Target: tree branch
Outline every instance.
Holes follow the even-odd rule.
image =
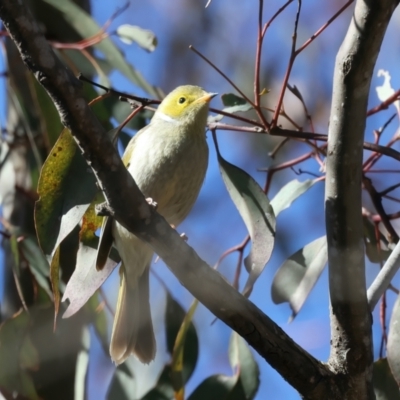
[[[358,398],[374,398],[372,383],[372,343],[371,316],[366,294],[361,197],[363,138],[367,113],[367,103],[374,66],[390,18],[398,2],[397,0],[367,1],[357,0],[354,12],[348,31],[336,58],[327,156],[326,197],[326,220],[328,244],[330,296],[331,302],[331,351],[329,363],[335,372],[343,375],[343,399]]]
[[[400,265],[400,242],[398,242],[389,257],[373,282],[367,292],[368,302],[372,312],[379,300],[388,288],[392,280],[399,269]]]
[[[326,398],[328,393],[332,393],[332,374],[328,368],[315,359],[291,339],[267,316],[252,303],[230,286],[220,274],[208,266],[164,219],[150,208],[131,176],[125,168],[101,125],[92,112],[83,96],[80,83],[60,61],[53,52],[30,13],[27,6],[22,1],[4,0],[0,2],[0,17],[20,51],[22,59],[46,90],[56,105],[63,123],[71,131],[85,158],[95,174],[110,207],[114,212],[115,219],[143,240],[149,243],[186,288],[220,319],[246,339],[251,346],[293,386],[307,399],[317,399]]]

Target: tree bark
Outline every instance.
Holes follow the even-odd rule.
[[[391,16],[398,3],[398,0],[374,1],[357,0],[354,12],[348,31],[336,58],[326,168],[326,190],[325,197],[329,268],[329,278],[331,309],[331,351],[329,364],[333,371],[342,377],[338,382],[342,395],[341,399],[375,399],[372,384],[372,367],[373,358],[372,345],[371,314],[367,301],[366,292],[362,211],[361,206],[363,143],[366,121],[367,103],[373,71],[383,38]]]

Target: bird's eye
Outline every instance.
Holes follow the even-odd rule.
[[[178,104],[183,104],[186,100],[186,98],[184,97],[180,97],[178,101],[180,103]]]

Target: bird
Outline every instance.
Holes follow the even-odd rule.
[[[207,92],[198,86],[187,85],[178,87],[167,95],[156,110],[149,124],[136,133],[130,141],[122,157],[122,161],[146,198],[151,199],[157,203],[157,212],[162,215],[171,226],[176,227],[186,218],[197,198],[205,177],[208,164],[208,146],[206,140],[206,131],[209,103],[216,93]],[[121,258],[119,291],[110,343],[110,355],[113,362],[117,365],[121,364],[132,354],[144,364],[148,364],[155,358],[156,346],[149,299],[149,274],[153,251],[149,246],[110,217],[104,217],[95,266],[99,270],[104,267],[112,246],[116,248]]]

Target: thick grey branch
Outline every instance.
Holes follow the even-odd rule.
[[[220,274],[209,267],[180,237],[177,232],[170,227],[165,220],[150,208],[132,178],[124,167],[117,153],[107,137],[104,130],[88,106],[81,91],[81,85],[62,64],[57,58],[41,33],[38,26],[22,1],[2,0],[0,4],[0,17],[18,48],[24,61],[47,91],[58,108],[63,124],[70,129],[84,156],[96,175],[116,219],[131,231],[150,244],[158,255],[162,258],[184,286],[219,318],[246,339],[250,345],[305,397],[309,399],[317,399],[326,398],[329,392],[328,381],[332,376],[328,369],[291,340],[273,321],[227,283]]]
[[[361,195],[363,140],[366,120],[367,103],[374,66],[390,18],[399,0],[357,0],[354,12],[349,28],[336,59],[333,87],[333,93],[328,144],[326,187],[326,218],[328,245],[330,291],[331,307],[331,353],[329,363],[336,372],[344,374],[343,387],[343,399],[358,398],[369,399],[374,397],[371,381],[372,377],[371,363],[373,359],[372,346],[371,317],[366,295],[363,237],[363,225],[361,211]]]

